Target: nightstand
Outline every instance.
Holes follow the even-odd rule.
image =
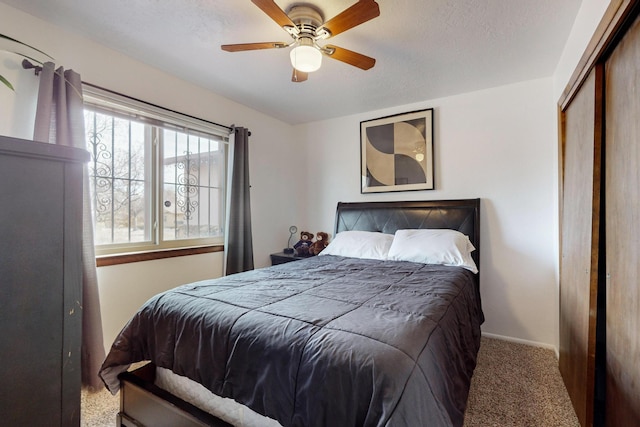
[[[299,257],[294,254],[296,253],[288,254],[287,254],[283,252],[278,252],[280,253],[275,253],[270,255],[272,265],[276,265],[304,259],[307,257]]]

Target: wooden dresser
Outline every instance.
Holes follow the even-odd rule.
[[[81,256],[83,163],[89,160],[89,153],[79,149],[0,136],[0,328],[2,332],[0,346],[0,424],[14,426],[79,426],[81,377],[80,366],[82,304],[81,283],[82,279]]]

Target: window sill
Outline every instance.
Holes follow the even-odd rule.
[[[121,254],[96,256],[96,266],[100,267],[154,260],[176,257],[194,255],[208,253],[220,252],[224,251],[224,245],[211,245],[209,246],[194,247],[163,250],[141,252]]]

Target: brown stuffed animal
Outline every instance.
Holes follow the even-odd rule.
[[[328,244],[328,234],[324,232],[318,232],[316,236],[316,241],[314,242],[313,243],[309,249],[310,254],[313,255],[318,255]]]
[[[309,232],[303,231],[300,234],[300,240],[294,245],[294,249],[297,256],[305,257],[306,256],[310,256],[310,247],[312,246],[313,234]]]

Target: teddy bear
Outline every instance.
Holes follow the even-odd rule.
[[[313,234],[309,232],[303,231],[300,234],[300,240],[294,245],[294,249],[297,256],[305,257],[311,255],[309,251],[310,247],[311,247],[313,238]]]
[[[328,234],[324,232],[318,232],[316,236],[316,241],[312,243],[311,247],[310,247],[309,251],[311,255],[318,255],[328,244]]]

